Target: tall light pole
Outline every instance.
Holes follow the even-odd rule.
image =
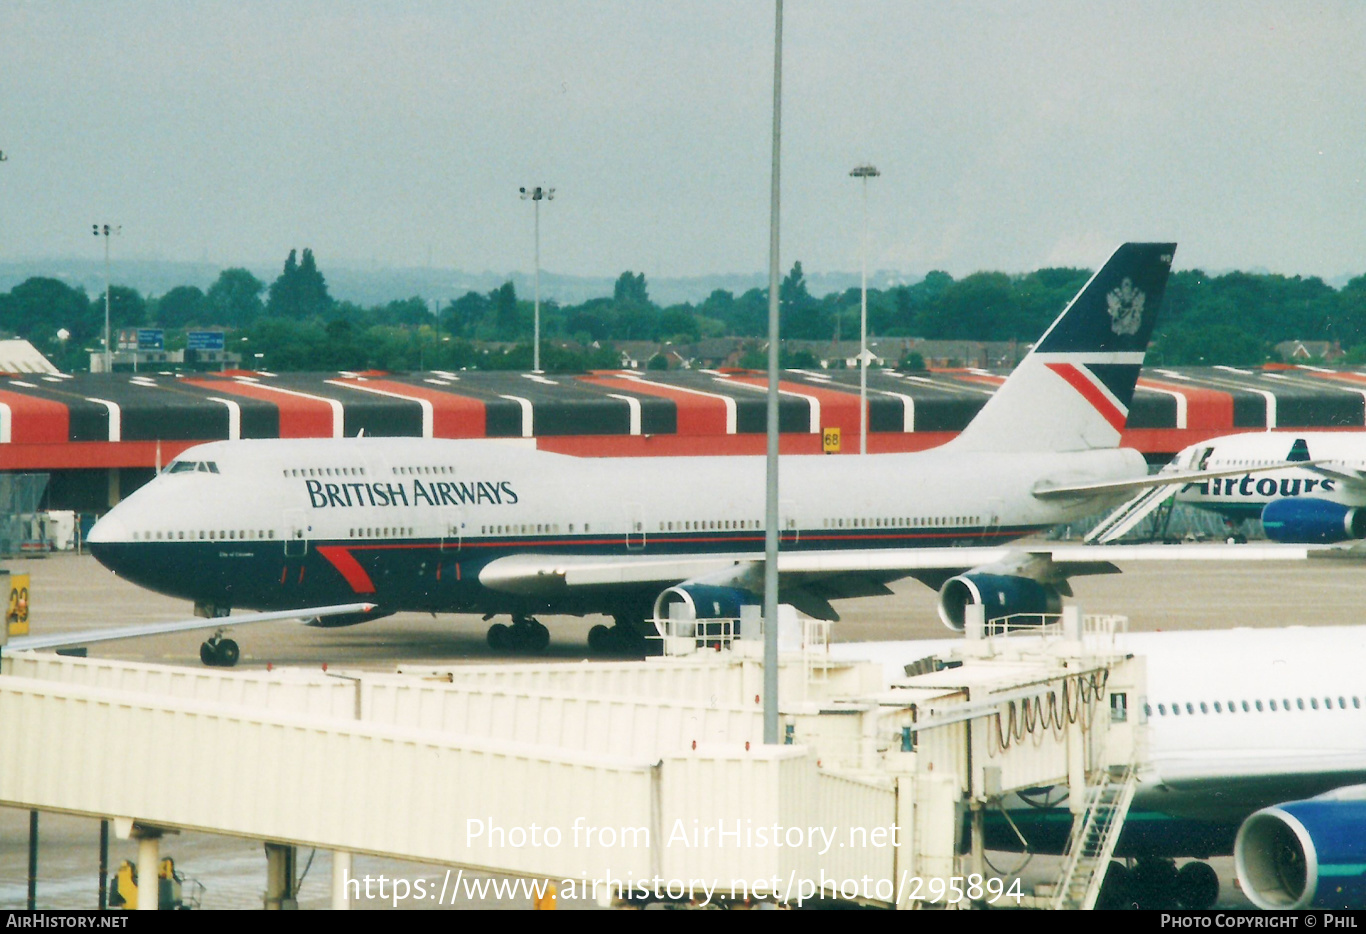
[[[112,372],[112,350],[110,328],[111,282],[110,267],[110,237],[120,233],[122,227],[106,224],[92,224],[92,233],[97,237],[104,236],[106,284],[104,334],[104,373]]]
[[[539,254],[539,205],[542,200],[553,200],[555,189],[537,186],[530,189],[523,187],[519,189],[521,198],[525,200],[532,200],[534,204],[535,244],[534,326],[533,339],[533,372],[541,372],[540,358],[539,284],[540,269]]]
[[[879,177],[880,173],[876,167],[866,163],[855,167],[848,175],[861,179],[862,192],[861,282],[860,375],[860,455],[867,454],[868,413],[867,406],[867,370],[870,354],[867,345],[867,230],[868,224],[867,185],[869,178]]]
[[[769,346],[766,409],[765,563],[763,609],[763,737],[766,745],[779,743],[778,688],[778,624],[779,478],[778,385],[780,327],[779,322],[779,274],[781,107],[781,84],[783,0],[775,0],[772,143],[770,201],[769,306]]]

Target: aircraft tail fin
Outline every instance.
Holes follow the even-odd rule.
[[[1012,374],[953,443],[959,449],[1000,452],[1093,450],[1118,447],[1143,359],[1161,303],[1176,245],[1168,243],[1127,243],[1120,246],[1071,301]]]

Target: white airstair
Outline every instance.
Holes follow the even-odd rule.
[[[1173,499],[1177,486],[1169,484],[1145,490],[1115,510],[1087,534],[1084,539],[1085,543],[1105,544],[1113,541],[1128,533],[1150,514]]]
[[[1060,878],[1051,903],[1053,909],[1092,910],[1096,905],[1109,863],[1135,792],[1137,781],[1137,770],[1132,764],[1121,768],[1102,772],[1099,782],[1088,785],[1086,807],[1075,819]]]

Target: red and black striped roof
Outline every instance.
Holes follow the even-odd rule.
[[[153,466],[195,442],[232,438],[384,436],[456,438],[535,437],[543,447],[583,454],[759,453],[763,447],[766,376],[755,371],[613,371],[574,375],[502,372],[352,373],[93,374],[0,376],[0,470]],[[1144,369],[1129,416],[1125,442],[1158,459],[1198,440],[1244,428],[1361,428],[1366,426],[1366,371],[1304,367],[1230,368],[1151,368]],[[869,450],[918,450],[941,443],[965,426],[1005,376],[984,370],[952,370],[911,374],[869,370]],[[785,452],[818,452],[825,428],[841,428],[845,450],[858,450],[858,371],[789,371],[783,372],[779,418]]]

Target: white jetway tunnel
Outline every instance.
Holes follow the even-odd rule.
[[[1109,690],[1126,682],[1124,655],[1060,637],[1026,648],[988,639],[956,667],[926,674],[886,690],[879,668],[807,653],[783,661],[783,725],[791,745],[763,746],[759,663],[738,650],[640,662],[402,668],[399,673],[204,670],[35,654],[6,656],[0,687],[0,804],[118,819],[147,831],[187,829],[589,885],[602,900],[640,894],[641,880],[667,880],[713,897],[761,897],[806,904],[819,898],[915,908],[934,903],[912,880],[964,876],[972,863],[958,851],[966,813],[1018,787],[1070,782],[1078,790],[1133,757],[1135,723],[1111,722]],[[1030,734],[1028,742],[1002,741],[1001,715],[1050,698],[1072,699],[1074,721]]]

